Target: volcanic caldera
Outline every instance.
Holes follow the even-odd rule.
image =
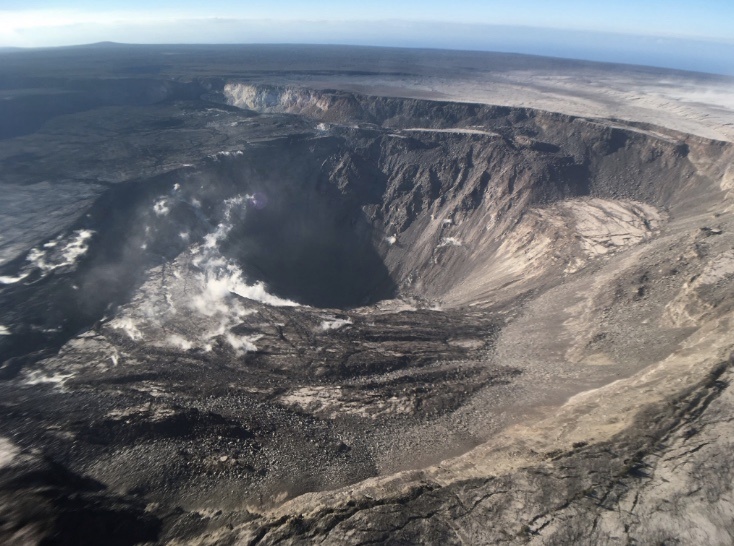
[[[436,52],[436,67],[411,62],[407,51],[355,49],[361,56],[348,71],[350,50],[179,46],[186,59],[155,64],[176,46],[59,49],[70,71],[64,77],[35,52],[5,52],[0,159],[3,193],[0,251],[0,536],[8,543],[78,544],[193,543],[207,544],[360,543],[730,543],[734,534],[730,448],[734,291],[734,150],[727,133],[729,110],[710,119],[699,113],[618,110],[619,115],[586,115],[575,102],[532,109],[532,93],[474,100],[479,81],[457,73],[442,85],[457,57],[508,85],[531,69],[584,83],[590,74],[633,78],[642,97],[659,74],[652,69],[632,77],[620,67],[515,56]],[[706,87],[697,76],[674,72],[675,77]],[[459,101],[454,85],[463,80],[469,93]],[[601,92],[588,96],[613,109]]]

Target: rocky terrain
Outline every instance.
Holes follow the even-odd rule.
[[[533,93],[550,102],[547,80],[510,101],[470,102],[480,72],[510,80],[529,70],[557,71],[578,94],[590,72],[641,84],[627,90],[657,102],[647,88],[657,71],[509,56],[438,53],[435,69],[405,62],[405,51],[312,49],[185,48],[176,62],[168,50],[104,46],[3,54],[0,252],[0,535],[5,543],[79,544],[464,543],[611,544],[734,543],[730,429],[734,295],[734,149],[727,134],[731,112],[720,105],[678,103],[666,111],[624,109],[618,118],[581,114],[575,100],[536,110],[524,104]],[[670,72],[691,89],[726,84],[718,78]],[[416,89],[449,75],[443,91]],[[444,100],[464,82],[464,100]],[[611,99],[590,93],[587,104]]]

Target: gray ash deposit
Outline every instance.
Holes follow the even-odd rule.
[[[730,463],[724,444],[731,358],[734,266],[732,144],[645,123],[574,116],[528,108],[372,95],[293,83],[299,74],[259,72],[225,63],[182,76],[107,79],[93,70],[96,55],[119,64],[138,62],[138,48],[79,52],[78,67],[67,79],[30,77],[40,58],[8,57],[1,140],[0,360],[0,537],[7,543],[79,544],[108,543],[497,543],[664,542],[682,536],[732,540]],[[680,501],[677,507],[659,507],[667,487]],[[709,520],[683,517],[684,510],[704,510]],[[711,489],[705,495],[692,490],[695,476]]]

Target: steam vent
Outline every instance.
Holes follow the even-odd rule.
[[[734,540],[734,391],[731,385],[734,343],[734,79],[683,72],[497,54],[331,47],[241,46],[100,46],[0,53],[0,541],[4,544],[226,544],[732,544]]]

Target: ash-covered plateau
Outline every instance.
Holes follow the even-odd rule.
[[[500,54],[308,46],[100,46],[0,52],[0,540],[9,544],[734,544],[734,389],[734,109],[731,79],[700,74]]]

